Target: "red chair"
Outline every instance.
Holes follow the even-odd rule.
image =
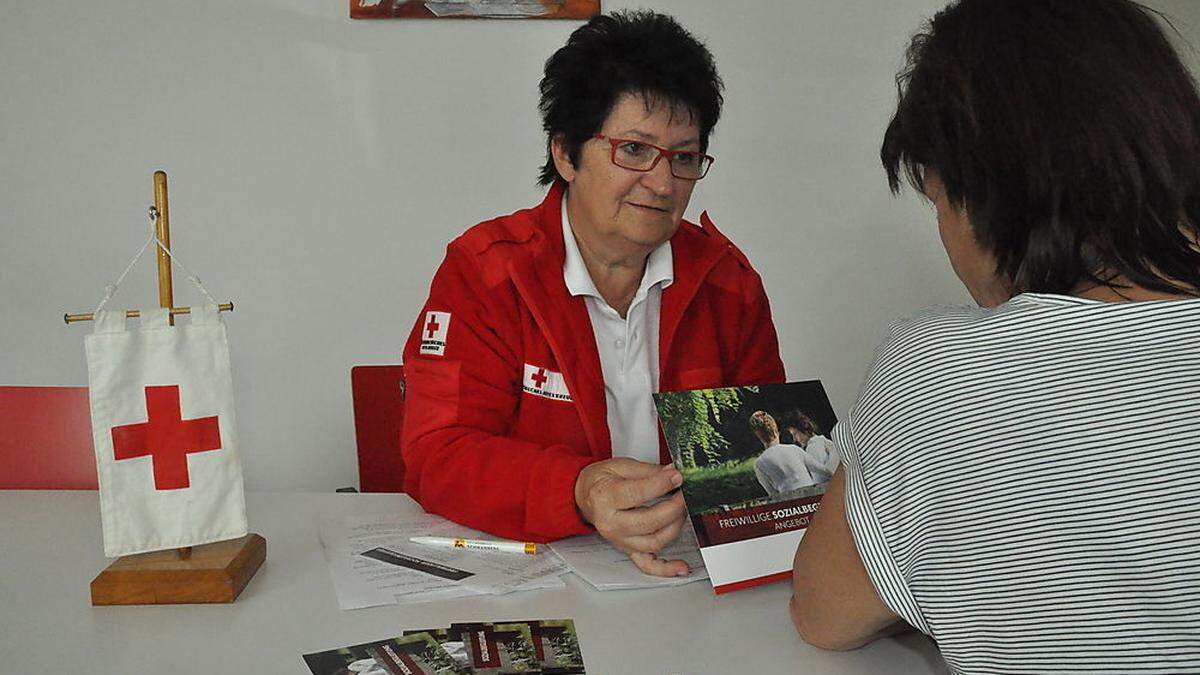
[[[377,366],[356,366],[351,369],[351,378],[360,485],[361,492],[404,492],[404,468],[401,452],[401,433],[403,420],[404,386],[403,365],[381,365]]]
[[[0,489],[98,489],[87,387],[19,386],[0,386]]]

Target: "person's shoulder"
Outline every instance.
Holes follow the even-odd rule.
[[[498,216],[474,225],[449,243],[446,250],[446,263],[460,269],[464,275],[480,277],[488,287],[501,283],[507,277],[509,261],[521,250],[542,236],[538,226],[538,207],[519,210],[509,214]]]
[[[859,401],[859,413],[874,411],[889,417],[898,417],[924,410],[942,397],[987,376],[993,367],[1029,340],[1030,330],[1024,308],[1006,305],[993,309],[970,306],[940,306],[928,308],[891,322],[884,338],[877,347]]]
[[[790,444],[786,444],[778,443],[766,449],[759,455],[759,460],[768,461],[772,463],[779,463],[781,458],[785,458],[795,452],[800,450],[800,447]]]
[[[476,224],[451,241],[448,248],[473,256],[482,256],[494,251],[509,251],[511,245],[519,245],[527,243],[539,234],[536,226],[537,214],[536,208],[526,208],[508,214],[495,217]]]
[[[1038,307],[1022,301],[1019,297],[994,308],[960,305],[940,305],[927,308],[891,322],[878,351],[895,357],[904,356],[935,358],[940,355],[972,353],[973,358],[986,358],[1008,344],[1027,340],[1030,334],[1038,330]]]
[[[917,334],[951,334],[965,330],[970,330],[971,326],[990,316],[995,311],[976,306],[940,305],[925,308],[894,320],[889,325],[887,333],[889,339]]]

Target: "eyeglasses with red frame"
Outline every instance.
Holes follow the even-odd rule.
[[[611,146],[610,159],[616,166],[633,171],[648,172],[654,169],[662,158],[667,158],[672,175],[679,179],[696,181],[704,178],[716,158],[693,150],[671,150],[636,139],[614,138],[596,132],[593,138],[607,141]]]

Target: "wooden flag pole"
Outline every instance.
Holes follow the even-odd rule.
[[[168,202],[167,179],[166,173],[160,170],[155,172],[153,176],[155,209],[155,221],[156,235],[165,249],[170,250],[169,206]],[[171,260],[164,249],[155,246],[158,276],[159,306],[163,308],[173,308],[173,286]],[[168,315],[169,324],[174,326],[174,315]]]
[[[157,277],[160,307],[170,309],[174,307],[173,298],[173,275],[170,258],[167,252],[170,248],[170,235],[167,178],[165,171],[158,170],[153,175],[154,199],[154,216],[156,236],[162,244],[161,248],[156,246]],[[176,549],[180,561],[191,558],[192,546]],[[174,314],[168,313],[168,324],[174,327]]]
[[[233,603],[266,558],[266,541],[261,535],[252,533],[240,538],[197,546],[120,557],[91,582],[92,605],[211,603]],[[159,300],[160,307],[170,309],[169,320],[173,326],[176,309],[173,304],[172,270],[170,256],[162,248],[170,249],[170,237],[167,174],[161,170],[154,173],[155,224],[156,234],[164,248],[156,247]]]

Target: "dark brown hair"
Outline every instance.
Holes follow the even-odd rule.
[[[909,46],[907,67],[898,75],[899,103],[884,138],[881,155],[893,192],[899,191],[902,173],[920,190],[925,168],[937,170],[951,204],[967,211],[977,240],[996,257],[999,272],[1011,279],[1016,291],[1067,293],[1083,282],[1110,285],[1119,275],[1141,287],[1171,293],[1200,291],[1200,253],[1196,246],[1200,216],[1200,103],[1194,82],[1158,24],[1159,14],[1130,0],[961,0],[940,11]]]

